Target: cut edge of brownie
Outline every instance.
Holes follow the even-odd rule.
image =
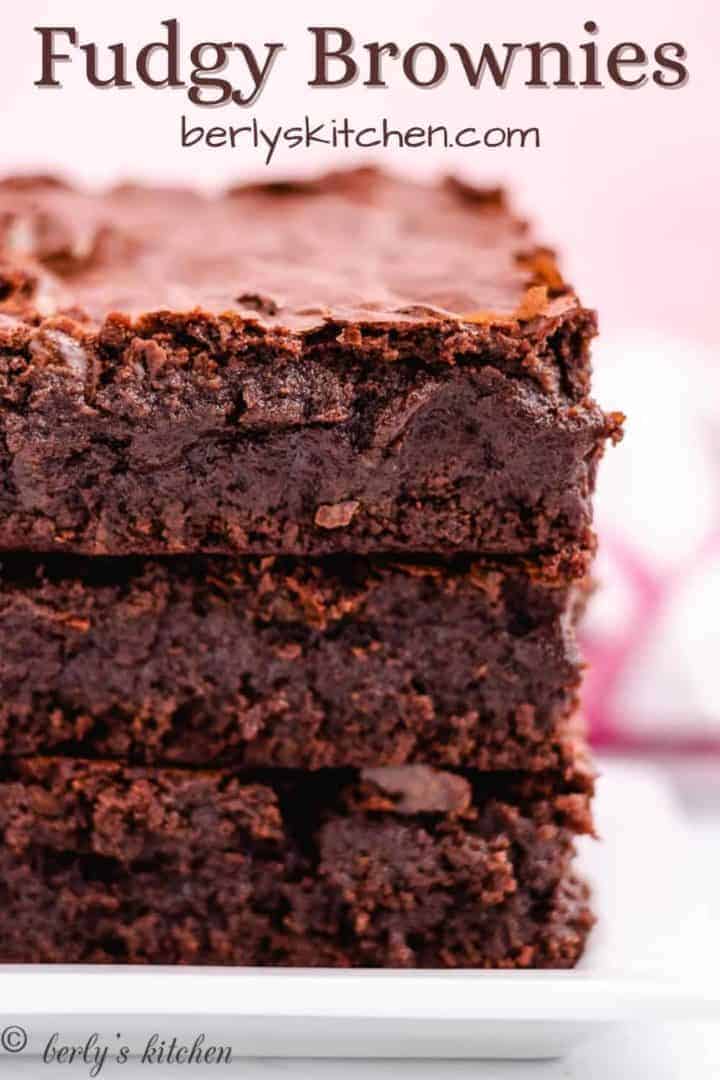
[[[40,560],[16,554],[0,559],[0,753],[9,754],[49,753],[120,758],[141,763],[322,768],[415,762],[486,770],[559,767],[565,759],[564,734],[573,725],[582,668],[574,630],[590,585],[542,575],[536,566],[469,559],[412,561],[341,555],[318,560],[201,557],[129,561],[55,556]]]
[[[500,967],[569,966],[577,960],[592,922],[587,891],[571,870],[575,834],[592,830],[587,794],[566,791],[556,777],[471,777],[420,767],[318,776],[272,772],[241,778],[218,772],[129,769],[106,763],[33,759],[11,763],[0,784],[1,870],[0,959],[5,962],[82,962],[282,964],[296,966]]]

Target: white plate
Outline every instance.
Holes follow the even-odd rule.
[[[600,921],[583,962],[576,971],[529,972],[337,971],[258,969],[0,966],[0,1045],[24,1040],[21,1033],[6,1034],[10,1025],[19,1025],[28,1036],[24,1055],[42,1052],[51,1034],[60,1033],[60,1043],[82,1045],[95,1032],[99,1038],[92,1048],[107,1046],[110,1061],[122,1045],[139,1055],[152,1035],[188,1046],[201,1034],[205,1045],[231,1046],[233,1056],[534,1058],[559,1056],[579,1042],[621,1021],[720,1015],[720,990],[710,981],[698,983],[683,959],[696,950],[688,917],[692,870],[683,866],[683,828],[668,788],[650,771],[609,766],[599,784],[596,815],[603,843],[582,842],[581,860],[594,885]]]

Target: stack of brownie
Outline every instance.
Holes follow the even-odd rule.
[[[586,887],[573,871],[574,837],[590,830],[593,781],[577,713],[581,668],[574,631],[586,597],[592,552],[591,499],[598,460],[622,418],[604,415],[589,395],[589,344],[596,322],[498,193],[451,181],[427,188],[362,169],[309,182],[246,186],[219,197],[127,185],[98,196],[41,177],[6,180],[0,195],[0,961],[559,968],[577,961],[592,922]]]

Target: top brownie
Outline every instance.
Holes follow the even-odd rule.
[[[596,467],[606,439],[619,433],[619,416],[605,416],[589,395],[589,347],[596,321],[563,280],[551,251],[536,245],[525,224],[511,214],[501,193],[449,181],[430,187],[361,168],[305,182],[245,186],[212,198],[188,191],[124,186],[98,196],[46,178],[14,178],[0,184],[0,548],[109,554],[199,552],[316,555],[338,551],[515,554],[561,564],[563,572],[582,574],[593,545],[591,502]]]

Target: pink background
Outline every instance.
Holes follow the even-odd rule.
[[[105,3],[94,0],[28,0],[4,7],[1,42],[0,88],[2,104],[3,168],[51,166],[96,182],[130,174],[212,184],[266,171],[257,154],[235,150],[181,149],[178,145],[179,115],[187,111],[204,124],[242,123],[253,114],[266,125],[291,122],[307,112],[319,119],[345,115],[368,123],[385,114],[398,124],[427,123],[540,126],[544,140],[541,150],[401,151],[394,155],[403,169],[422,171],[457,169],[479,178],[508,180],[523,208],[541,217],[552,240],[564,247],[566,267],[588,301],[602,310],[604,328],[614,334],[634,327],[718,341],[715,295],[718,241],[717,193],[720,189],[717,113],[720,81],[715,54],[720,33],[720,6],[707,0],[604,0],[600,2],[505,0],[498,5],[457,0],[402,2],[306,0],[268,0],[252,5],[233,0]],[[396,71],[388,90],[368,90],[358,83],[340,91],[307,88],[312,65],[309,25],[346,25],[358,42],[394,40],[402,47],[428,38],[445,48],[450,41],[463,41],[470,49],[484,42],[559,40],[574,46],[587,39],[582,23],[593,18],[601,29],[595,38],[601,50],[623,40],[642,42],[650,53],[660,41],[681,40],[689,52],[690,82],[681,90],[663,90],[652,84],[636,89],[527,89],[516,71],[508,89],[470,89],[455,64],[443,85],[431,90],[415,89]],[[79,62],[63,66],[64,90],[35,89],[41,50],[32,26],[77,24],[83,41],[143,43],[156,39],[161,19],[180,18],[184,47],[201,40],[284,41],[287,45],[260,100],[251,108],[202,109],[189,105],[183,90],[94,90],[85,83]],[[316,150],[279,154],[269,171],[311,171],[350,160],[347,154]]]

